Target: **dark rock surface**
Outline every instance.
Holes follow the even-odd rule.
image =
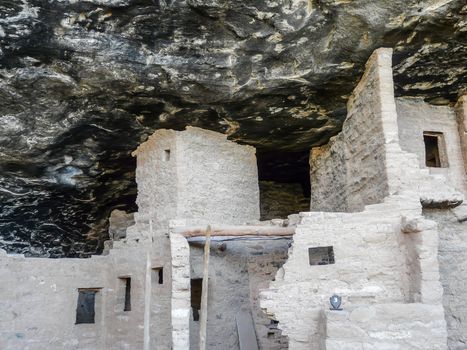
[[[0,247],[12,252],[49,256],[83,256],[99,250],[106,233],[107,218],[112,209],[135,210],[134,162],[129,153],[157,128],[181,128],[189,124],[228,133],[231,139],[257,146],[267,159],[276,152],[299,152],[324,142],[339,131],[345,112],[345,102],[372,51],[381,46],[393,47],[397,94],[423,96],[434,104],[455,102],[460,90],[465,90],[467,7],[462,0],[243,0],[0,0]]]

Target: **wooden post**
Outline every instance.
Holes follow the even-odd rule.
[[[211,228],[209,224],[206,230],[206,240],[204,250],[204,261],[203,272],[202,291],[201,298],[200,321],[199,350],[206,350],[207,321],[208,305],[208,293],[209,271],[210,242]]]
[[[145,292],[144,315],[144,350],[150,350],[150,313],[151,289],[152,285],[151,280],[151,262],[149,253],[148,251],[146,260],[145,283]]]

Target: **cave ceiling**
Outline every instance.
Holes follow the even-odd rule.
[[[107,218],[112,209],[135,210],[134,160],[129,154],[157,128],[183,129],[188,124],[226,133],[233,140],[255,146],[266,159],[296,159],[314,145],[323,144],[340,130],[345,114],[345,104],[373,50],[381,46],[394,48],[394,67],[396,96],[419,96],[434,104],[452,104],[466,88],[466,58],[467,6],[464,1],[448,0],[417,1],[406,0],[184,0],[0,0],[0,247],[12,252],[44,256],[84,256],[100,250],[105,235]]]

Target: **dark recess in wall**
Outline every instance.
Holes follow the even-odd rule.
[[[266,220],[277,218],[285,218],[291,214],[309,210],[310,191],[309,168],[309,151],[295,152],[267,152],[258,150],[257,156],[260,191],[260,197],[261,219]]]

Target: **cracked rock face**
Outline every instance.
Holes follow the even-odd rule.
[[[398,95],[422,96],[432,103],[452,103],[466,86],[466,56],[467,7],[462,0],[244,0],[0,0],[0,247],[12,252],[46,256],[85,256],[99,250],[106,235],[107,219],[112,209],[135,210],[134,161],[129,154],[157,128],[181,128],[191,125],[228,133],[231,139],[256,146],[264,154],[307,151],[311,146],[324,143],[341,128],[348,96],[363,70],[363,65],[374,49],[383,46],[395,48],[394,73]]]

